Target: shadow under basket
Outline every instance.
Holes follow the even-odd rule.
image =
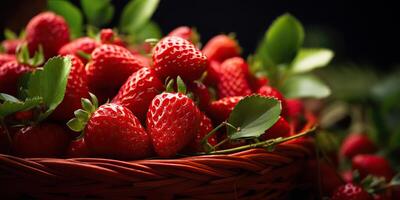
[[[273,151],[268,151],[262,148],[251,149],[232,154],[196,156],[173,159],[151,159],[132,161],[122,161],[110,159],[92,158],[59,159],[53,158],[22,158],[0,154],[0,199],[151,199],[215,199],[219,200],[228,199],[286,199],[288,194],[299,186],[298,178],[303,171],[307,160],[311,158],[314,152],[312,140],[300,138],[276,145]],[[302,131],[309,129],[315,125],[315,120],[312,115],[306,114],[307,122]]]

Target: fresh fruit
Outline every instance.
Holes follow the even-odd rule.
[[[267,85],[269,82],[269,80],[264,76],[260,76],[250,75],[249,79],[249,83],[251,87],[251,88],[253,91],[257,91],[263,86]]]
[[[5,54],[0,54],[0,68],[2,68],[2,65],[7,62],[11,61],[16,60],[16,59],[15,55]]]
[[[377,149],[375,145],[366,135],[362,134],[349,134],[344,140],[340,149],[340,155],[346,158],[351,159],[355,156],[359,154],[369,154],[373,153],[377,151]]]
[[[10,54],[16,54],[18,48],[23,42],[23,40],[19,39],[10,39],[8,40],[4,40],[1,44],[3,48],[5,53]]]
[[[102,29],[100,32],[100,40],[102,44],[112,44],[117,45],[123,47],[127,46],[124,43],[112,29]]]
[[[147,115],[147,130],[151,137],[154,149],[157,154],[162,157],[169,157],[173,156],[180,151],[194,139],[197,133],[198,128],[200,124],[200,114],[198,109],[192,100],[185,95],[180,93],[171,93],[165,92],[156,96],[151,103]]]
[[[218,82],[219,78],[221,63],[216,61],[210,61],[208,66],[207,69],[207,74],[205,78],[204,83],[208,86],[216,86]]]
[[[150,138],[140,123],[140,122],[133,114],[130,110],[122,106],[113,103],[109,103],[101,106],[95,111],[91,115],[84,129],[84,139],[89,150],[91,152],[96,156],[127,160],[145,158],[151,155],[151,147]]]
[[[61,103],[52,114],[52,119],[54,119],[62,121],[66,121],[74,116],[74,111],[81,107],[81,98],[86,98],[89,96],[87,76],[85,71],[84,66],[80,59],[76,56],[72,55],[68,55],[69,58],[71,58],[71,62],[72,64],[68,78],[65,95],[63,100]]]
[[[74,40],[64,45],[59,49],[58,53],[61,55],[65,55],[72,54],[79,57],[82,61],[82,62],[86,63],[88,61],[87,58],[83,57],[82,54],[83,53],[87,54],[91,54],[94,49],[99,45],[94,39],[87,37],[83,37]]]
[[[237,42],[229,36],[221,34],[214,37],[208,41],[202,50],[202,51],[207,57],[210,61],[216,60],[214,61],[222,62],[227,59],[233,57],[240,56],[241,49]]]
[[[19,63],[17,60],[13,60],[3,64],[0,68],[0,92],[2,93],[6,93],[14,96],[17,94],[18,88],[18,82],[22,75],[33,70],[31,66],[24,64]]]
[[[84,138],[79,138],[81,139],[74,140],[70,143],[67,149],[66,157],[71,158],[85,157],[89,157],[91,155],[89,150],[85,142]]]
[[[56,124],[48,123],[42,123],[21,128],[16,132],[13,138],[12,148],[14,153],[19,156],[24,157],[56,157],[60,156],[65,153],[67,147],[69,143],[70,139],[68,135],[64,129],[60,126]]]
[[[301,117],[304,111],[304,106],[303,102],[299,99],[286,99],[285,102],[286,102],[287,114],[291,119],[295,119]]]
[[[358,170],[360,174],[360,177],[363,178],[367,176],[368,174],[380,177],[385,177],[387,181],[388,180],[391,180],[394,174],[393,170],[390,165],[388,161],[384,158],[380,156],[376,155],[362,154],[360,154],[353,157],[352,162],[352,167],[354,170]]]
[[[133,57],[139,62],[141,66],[149,68],[152,66],[152,62],[151,58],[148,57],[137,53],[132,55],[134,56]]]
[[[281,93],[280,91],[275,88],[268,85],[264,85],[266,86],[262,86],[257,92],[259,94],[263,96],[276,98],[277,99],[281,101],[282,109],[281,115],[286,118],[287,114],[287,106],[286,101],[284,97]]]
[[[341,186],[336,190],[331,199],[332,200],[373,200],[373,198],[360,186],[356,185],[352,183],[348,183],[346,184]]]
[[[86,69],[89,82],[89,86],[90,90],[96,94],[100,93],[104,90],[108,91],[112,95],[107,97],[113,97],[117,93],[119,89],[125,82],[130,75],[138,70],[142,67],[138,61],[134,58],[130,51],[122,47],[115,45],[109,44],[101,45],[94,50],[91,55],[92,59],[88,64]]]
[[[55,14],[51,12],[44,12],[37,15],[30,20],[26,28],[26,41],[27,41],[30,53],[32,55],[39,49],[39,45],[43,47],[45,58],[49,58],[56,55],[62,46],[69,42],[69,30],[68,25],[62,17]]]
[[[261,134],[261,139],[263,140],[274,139],[280,137],[286,137],[290,136],[290,127],[289,123],[284,119],[285,118],[279,117],[278,121],[262,135]]]
[[[211,121],[204,113],[200,112],[200,125],[199,125],[197,133],[193,141],[190,143],[189,144],[187,148],[189,152],[203,152],[206,150],[203,148],[203,144],[202,146],[201,141],[204,137],[206,135],[211,131],[213,130],[213,126]],[[217,143],[217,139],[216,135],[214,135],[209,138],[208,139],[209,144],[212,145],[216,145]]]
[[[165,37],[157,43],[154,49],[153,55],[153,59],[154,69],[159,76],[162,81],[167,77],[174,78],[180,76],[183,80],[187,81],[191,81],[200,78],[203,73],[207,68],[208,63],[207,59],[200,50],[196,48],[193,44],[186,40],[182,38],[174,36]]]
[[[229,116],[231,112],[236,105],[243,97],[241,96],[238,96],[234,97],[227,97],[220,99],[216,101],[211,102],[210,106],[208,110],[209,115],[213,118],[216,124],[226,120]]]
[[[209,106],[211,100],[211,96],[209,91],[207,87],[201,82],[197,81],[193,81],[188,87],[189,87],[189,91],[193,93],[195,102],[202,111],[205,111]]]
[[[247,80],[249,73],[247,64],[242,58],[238,57],[234,57],[228,59],[224,61],[220,67],[218,81],[217,85],[218,93],[219,98],[234,96],[246,96],[251,94],[251,89]]]
[[[325,196],[329,196],[333,194],[336,189],[337,188],[344,183],[340,176],[337,173],[336,169],[323,160],[318,161],[314,159],[308,161],[306,167],[305,165],[306,172],[304,172],[304,179],[300,182],[312,184],[313,188],[312,188],[315,193],[322,192]],[[293,140],[289,142],[295,141],[297,140]]]
[[[194,44],[197,44],[199,41],[199,37],[196,31],[189,27],[185,26],[181,26],[172,30],[168,35],[169,36],[175,36],[180,37]]]
[[[146,116],[147,111],[151,102],[156,95],[163,91],[164,87],[160,80],[158,78],[153,70],[149,68],[142,68],[132,74],[121,88],[118,93],[114,98],[112,102],[123,106],[131,110],[134,115],[142,122],[145,122]]]

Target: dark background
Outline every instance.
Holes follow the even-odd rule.
[[[161,27],[164,33],[167,33],[175,27],[182,25],[196,26],[201,35],[203,44],[215,34],[235,32],[245,54],[251,53],[267,28],[276,17],[286,12],[290,12],[302,22],[306,30],[306,46],[319,46],[333,48],[336,53],[335,62],[348,61],[360,64],[369,64],[379,69],[393,68],[399,61],[400,33],[399,29],[400,21],[399,7],[393,3],[381,1],[364,1],[360,3],[349,1],[318,1],[314,2],[308,1],[278,0],[270,1],[241,0],[162,0],[153,18]],[[9,27],[14,30],[20,30],[32,16],[45,8],[46,0],[18,0],[8,1],[2,2],[0,13],[0,28]],[[116,26],[121,9],[128,1],[124,0],[113,0],[116,10],[112,26]],[[79,0],[73,0],[74,4],[79,5]]]

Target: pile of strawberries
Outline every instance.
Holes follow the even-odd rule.
[[[201,141],[213,128],[226,120],[237,103],[246,96],[257,94],[278,99],[282,105],[281,118],[259,138],[265,140],[278,137],[286,137],[293,133],[294,128],[289,125],[288,120],[300,121],[303,110],[302,103],[296,99],[286,100],[278,90],[268,85],[268,80],[265,76],[258,77],[250,73],[248,65],[244,59],[240,57],[240,47],[235,40],[226,35],[215,36],[200,50],[197,45],[195,31],[188,27],[178,27],[159,41],[147,52],[140,52],[128,44],[111,29],[101,29],[98,38],[82,37],[70,41],[68,25],[62,17],[50,12],[43,12],[31,19],[26,28],[26,37],[18,41],[2,41],[6,54],[0,54],[0,92],[18,96],[21,82],[26,73],[31,73],[40,68],[40,63],[36,68],[28,62],[21,61],[17,55],[25,43],[31,55],[42,50],[45,59],[61,56],[70,58],[72,62],[63,101],[47,119],[38,121],[37,114],[41,108],[36,107],[14,113],[6,117],[0,129],[1,153],[8,153],[22,157],[101,157],[128,160],[148,158],[153,156],[164,157],[173,157],[178,154],[192,154],[206,151]],[[220,130],[207,140],[209,144],[214,146],[227,137],[225,131]],[[246,140],[228,142],[217,146],[220,150],[246,144]],[[67,129],[66,122],[72,130]]]

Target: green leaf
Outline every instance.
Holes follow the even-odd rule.
[[[159,25],[154,22],[150,21],[139,30],[135,35],[131,35],[133,38],[132,42],[135,43],[141,43],[145,41],[145,40],[149,38],[153,38],[159,40],[162,36],[161,27],[160,29]]]
[[[276,123],[279,118],[281,111],[281,105],[279,101],[273,98],[269,98],[256,95],[252,95],[244,98],[237,104],[229,116],[228,123],[239,129],[235,129],[229,126],[227,128],[228,135],[230,139],[249,138],[253,138],[258,137],[261,135],[275,123]]]
[[[122,31],[127,33],[134,34],[139,31],[142,27],[148,23],[151,17],[155,11],[159,3],[159,0],[131,0],[125,7],[122,12],[121,18],[120,21],[120,27]]]
[[[4,93],[0,93],[0,100],[14,102],[18,103],[19,101],[20,103],[20,100],[16,98],[15,97]]]
[[[292,72],[297,73],[302,73],[310,71],[316,68],[323,67],[327,65],[331,60],[333,58],[334,54],[331,50],[327,49],[300,49],[296,57],[292,63]]]
[[[329,96],[331,92],[330,91],[329,87],[326,85],[319,79],[315,76],[310,74],[308,75],[298,75],[290,77],[284,84],[282,88],[281,87],[282,91],[287,98],[323,98]]]
[[[289,14],[284,14],[276,19],[269,28],[265,34],[263,39],[257,50],[255,55],[257,59],[261,60],[263,66],[267,67],[270,65],[274,65],[285,64],[289,63],[293,60],[296,55],[298,50],[302,46],[304,38],[304,30],[301,23],[293,16]]]
[[[75,38],[81,36],[82,32],[82,26],[83,22],[82,15],[79,9],[73,5],[73,4],[68,1],[64,0],[48,0],[48,9],[64,17],[64,18],[68,24],[70,30],[73,38]],[[97,3],[91,3],[94,5]]]
[[[7,28],[5,30],[4,28],[4,33],[5,39],[9,40],[12,39],[17,39],[18,37],[15,32],[14,32],[11,30]]]
[[[43,99],[40,97],[31,97],[33,98],[28,98],[24,101],[15,101],[15,99],[12,99],[12,101],[6,100],[2,103],[0,105],[0,118],[2,118],[19,111],[22,111],[30,109],[41,104]],[[4,97],[4,95],[2,95],[2,99],[3,98],[9,99],[9,97]]]
[[[69,73],[71,66],[71,59],[67,57],[53,57],[47,61],[42,70],[37,70],[31,74],[29,81],[28,88],[28,96],[30,97],[39,96],[43,98],[44,104],[47,109],[45,113],[40,117],[40,121],[45,118],[52,113],[57,106],[61,103],[64,97],[65,92]]]
[[[111,22],[115,9],[110,0],[96,0],[95,4],[92,0],[80,0],[83,12],[85,15],[88,21],[88,23],[94,26],[99,27],[103,26]]]

